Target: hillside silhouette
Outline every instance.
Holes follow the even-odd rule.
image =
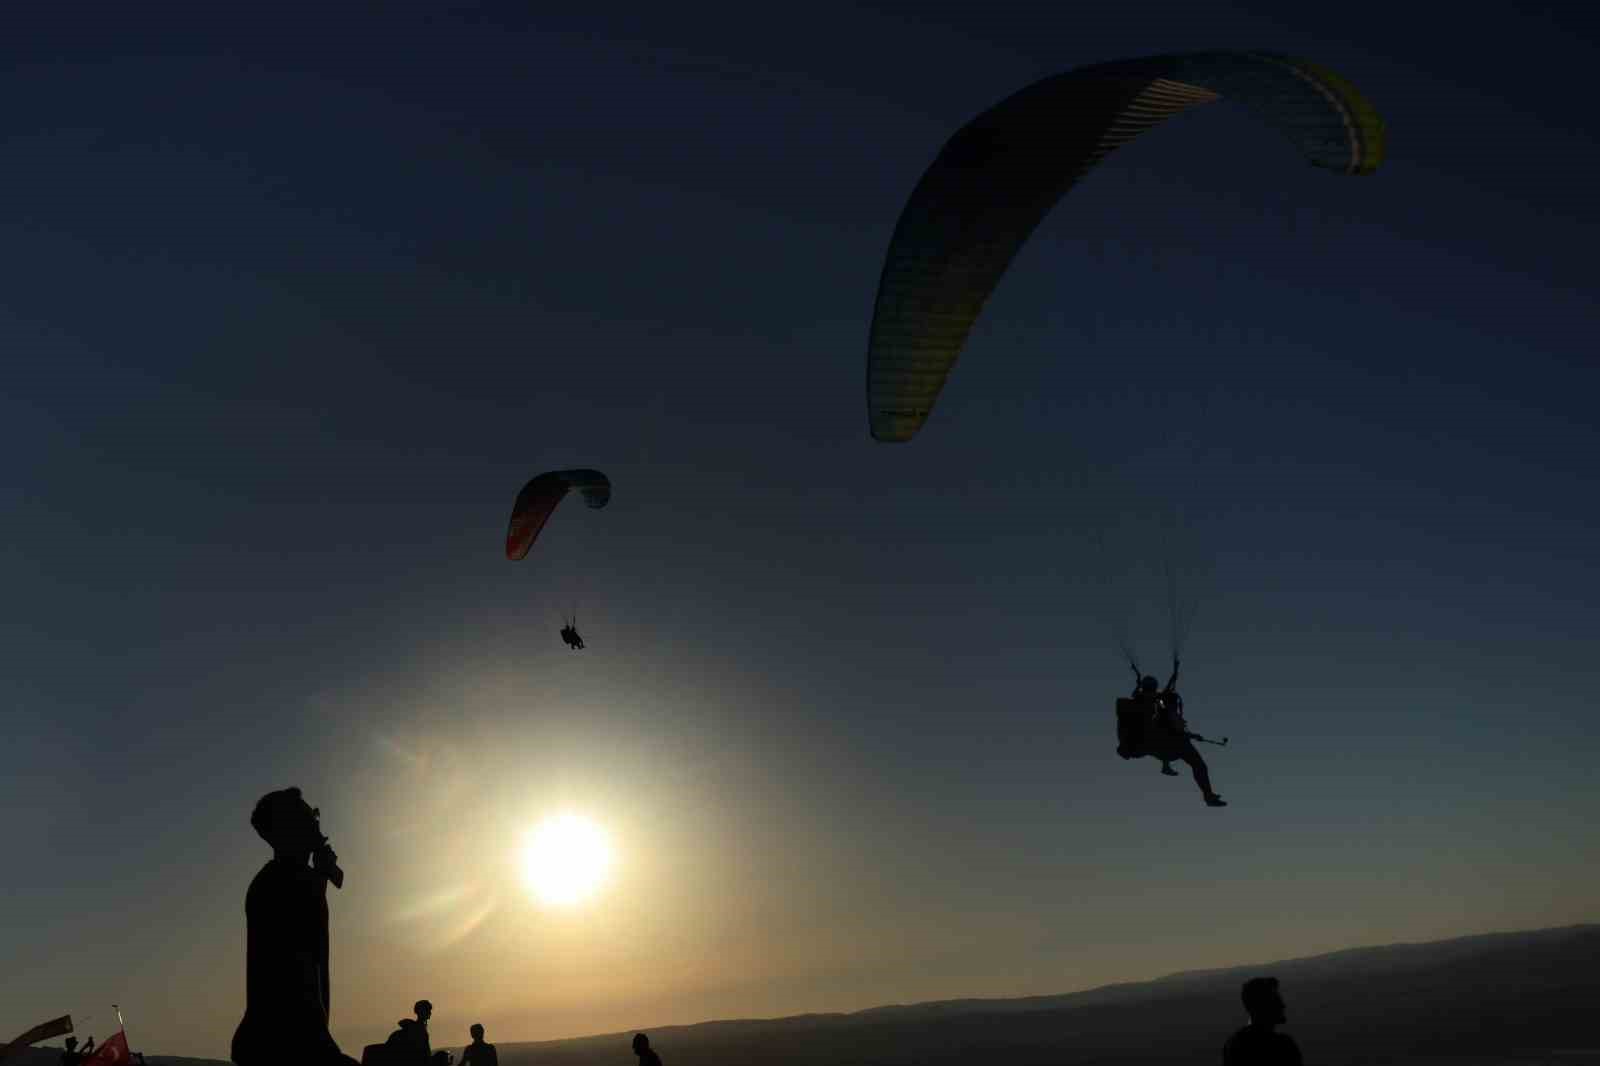
[[[1486,1066],[1493,1063],[1561,1063],[1565,1066],[1600,1066],[1595,1004],[1600,1003],[1600,925],[1589,924],[1547,930],[1482,935],[1435,942],[1357,948],[1309,957],[1223,969],[1180,973],[1150,981],[1106,986],[1076,993],[1007,999],[964,999],[773,1019],[710,1022],[678,1027],[644,1027],[668,1066],[846,1066],[951,1063],[1039,1066],[1118,1063],[1217,1062],[1222,1041],[1243,1022],[1238,986],[1249,976],[1268,973],[1281,979],[1290,1010],[1287,1027],[1314,1066],[1376,1066],[1401,1061],[1432,1066]],[[497,1042],[502,1066],[631,1066],[630,1030],[601,1036],[527,1043]],[[20,1066],[57,1066],[59,1050],[39,1047],[12,1060]],[[211,1061],[150,1055],[151,1066],[201,1066]]]
[[[769,1020],[734,1021],[647,1029],[666,1063],[702,1066],[863,1064],[992,1063],[996,1066],[1064,1066],[1093,1063],[1218,1062],[1222,1043],[1244,1020],[1238,997],[1241,981],[1262,972],[1280,977],[1289,1007],[1288,1030],[1316,1066],[1429,1061],[1437,1066],[1511,1062],[1600,1063],[1600,1036],[1595,1035],[1595,1004],[1600,1001],[1600,924],[1539,931],[1486,935],[1436,942],[1361,948],[1279,962],[1173,975],[1152,981],[1108,986],[1071,994],[998,1000],[957,1000]],[[627,1032],[576,1040],[500,1045],[503,1066],[594,1066],[625,1061]]]

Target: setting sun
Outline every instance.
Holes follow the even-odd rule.
[[[555,905],[572,905],[590,898],[603,884],[611,867],[612,851],[605,832],[589,819],[574,814],[564,814],[546,819],[526,835],[519,855],[521,875],[529,891],[543,903]]]

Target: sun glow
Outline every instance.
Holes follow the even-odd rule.
[[[543,903],[560,906],[574,905],[590,898],[604,885],[612,864],[612,852],[606,833],[591,820],[572,814],[563,814],[546,819],[526,835],[519,855],[522,878],[529,891]]]

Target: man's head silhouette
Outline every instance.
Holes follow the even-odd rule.
[[[1253,1025],[1267,1027],[1284,1024],[1286,1020],[1286,1006],[1280,993],[1278,979],[1271,977],[1257,977],[1244,982],[1241,991],[1242,1002],[1250,1017]]]
[[[318,822],[320,812],[306,803],[297,786],[264,794],[256,804],[251,816],[251,824],[259,835],[278,853],[309,853],[318,847],[323,839]]]

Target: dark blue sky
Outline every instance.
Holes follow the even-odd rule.
[[[3,882],[12,1029],[63,1011],[129,1010],[136,1047],[220,1056],[242,1008],[243,889],[266,853],[246,822],[260,792],[294,782],[319,804],[352,881],[335,899],[335,1029],[347,1048],[377,1039],[418,994],[434,999],[441,1034],[481,1018],[504,1039],[961,995],[1043,992],[1371,942],[1595,919],[1580,873],[1597,855],[1596,743],[1581,694],[1596,687],[1597,497],[1594,121],[1574,82],[1600,58],[1591,28],[1558,8],[1399,21],[1388,6],[1198,5],[1088,9],[1001,3],[970,7],[744,9],[438,7],[55,13],[4,41],[0,317],[4,629],[0,724],[11,743],[0,808],[11,866]],[[1333,178],[1226,104],[1184,115],[1108,159],[1048,217],[992,297],[927,429],[908,446],[870,441],[863,392],[866,331],[889,233],[911,187],[950,132],[1034,78],[1103,59],[1204,47],[1301,54],[1349,76],[1388,121],[1389,157],[1370,179]],[[1127,684],[1108,618],[1130,614],[1146,660],[1166,656],[1161,530],[1175,514],[1185,586],[1200,602],[1184,666],[1191,722],[1234,743],[1208,753],[1228,810],[1204,809],[1190,785],[1114,757],[1112,701]],[[522,828],[557,808],[584,811],[613,833],[620,863],[611,889],[579,912],[540,911],[515,888],[505,853]],[[582,464],[607,471],[616,489],[607,511],[561,510],[525,564],[499,553],[510,500],[534,472]],[[578,598],[589,651],[569,656],[555,638],[561,605]]]

